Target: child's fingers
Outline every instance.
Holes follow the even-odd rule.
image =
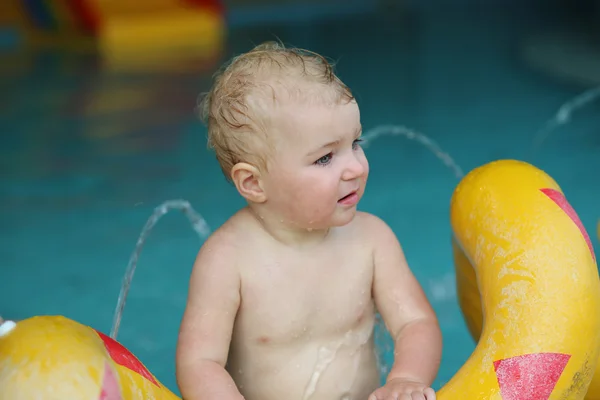
[[[424,390],[423,394],[425,395],[425,399],[428,400],[436,400],[436,397],[435,392],[432,388],[428,388]]]

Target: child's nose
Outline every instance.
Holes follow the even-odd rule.
[[[365,167],[364,166],[357,157],[353,155],[350,159],[342,176],[342,180],[352,180],[357,178],[363,175],[365,171]]]

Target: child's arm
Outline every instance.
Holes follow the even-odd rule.
[[[377,307],[395,343],[394,363],[386,382],[404,382],[411,386],[407,391],[413,390],[417,386],[424,386],[419,391],[426,390],[427,398],[433,398],[433,391],[429,388],[436,376],[441,361],[442,339],[436,316],[421,287],[409,268],[400,244],[392,230],[382,221],[375,217],[369,222],[373,224],[372,236],[375,240],[373,293]],[[389,398],[383,393],[373,398]],[[397,391],[397,386],[389,390]]]
[[[219,237],[216,232],[204,245],[195,261],[190,281],[188,299],[181,325],[177,346],[176,361],[176,373],[179,389],[184,400],[243,400],[230,374],[225,370],[234,321],[240,302],[240,277],[231,256],[233,252]]]

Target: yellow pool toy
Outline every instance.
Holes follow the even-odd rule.
[[[555,181],[544,172],[524,162],[504,160],[490,163],[474,170],[465,177],[456,189],[451,202],[451,222],[453,230],[453,246],[459,302],[471,334],[478,343],[472,355],[458,372],[438,393],[438,399],[475,400],[481,399],[524,400],[566,399],[571,400],[600,398],[599,378],[594,376],[600,353],[600,289],[596,260],[591,241],[582,224]]]
[[[139,360],[120,344],[104,334],[70,319],[60,316],[37,316],[19,322],[5,321],[0,326],[0,400],[162,400],[170,400],[179,399],[153,376]]]
[[[474,170],[463,179],[456,189],[451,202],[451,220],[454,236],[453,244],[459,302],[471,333],[478,342],[476,349],[461,369],[437,394],[438,400],[600,400],[600,374],[596,373],[600,351],[600,287],[595,255],[590,239],[575,212],[568,203],[556,182],[541,170],[522,162],[505,160],[490,163]],[[98,331],[61,316],[38,316],[18,322],[5,321],[0,327],[0,400],[66,399],[89,400],[173,400],[179,398],[158,382],[140,361],[121,345]]]

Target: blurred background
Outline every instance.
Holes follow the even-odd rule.
[[[451,378],[474,349],[457,304],[450,244],[449,200],[459,177],[424,144],[433,141],[465,172],[494,159],[517,157],[544,169],[559,182],[597,246],[596,224],[600,216],[600,109],[598,98],[600,82],[600,0],[146,0],[138,2],[107,0],[1,0],[0,9],[0,316],[16,320],[43,314],[61,314],[108,333],[125,269],[145,222],[156,207],[168,199],[186,199],[214,230],[243,204],[233,187],[225,182],[213,154],[206,147],[206,128],[198,121],[195,108],[198,95],[209,88],[211,76],[222,62],[268,39],[314,50],[336,61],[339,76],[352,88],[360,104],[365,133],[383,125],[407,128],[420,134],[420,141],[396,135],[380,135],[366,150],[372,173],[361,208],[385,219],[398,235],[414,271],[438,313],[446,342],[436,389]],[[144,245],[118,337],[162,382],[177,393],[174,374],[175,345],[193,260],[202,242],[183,215],[173,211],[159,221]]]

